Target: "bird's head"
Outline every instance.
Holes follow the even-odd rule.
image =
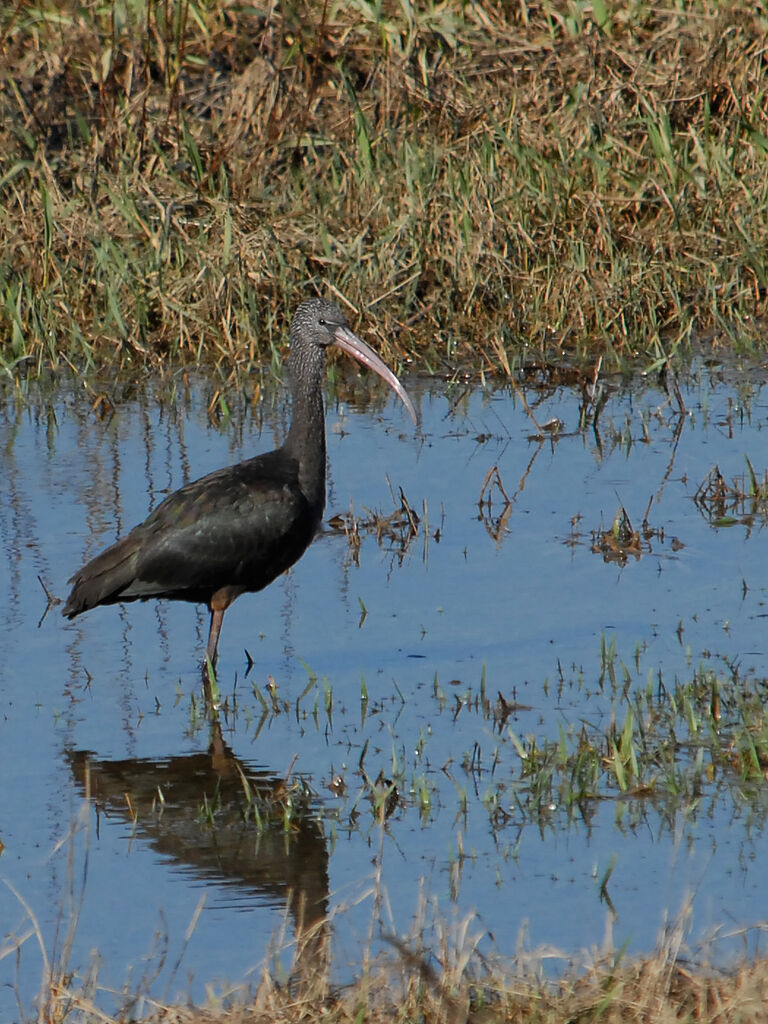
[[[294,369],[308,358],[313,350],[322,352],[333,343],[365,366],[378,374],[397,393],[415,424],[418,420],[412,402],[399,380],[374,351],[351,330],[344,314],[336,304],[321,298],[314,298],[302,302],[295,314],[290,327],[291,359]]]
[[[335,333],[337,329],[344,328],[349,329],[346,317],[336,304],[321,298],[312,298],[301,303],[292,320],[290,331],[291,349],[313,346],[324,349],[335,342]]]

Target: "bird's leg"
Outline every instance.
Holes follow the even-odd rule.
[[[225,608],[212,608],[209,633],[206,654],[206,659],[215,667],[217,656],[217,650],[219,637],[223,620]]]
[[[212,601],[210,626],[205,658],[202,666],[203,684],[206,703],[211,704],[213,700],[213,692],[215,685],[215,670],[218,642],[224,615],[225,608],[214,606]]]
[[[216,663],[218,642],[225,611],[230,605],[244,590],[242,586],[225,585],[214,592],[210,598],[209,605],[211,612],[210,627],[205,659],[202,667],[205,699],[208,704],[214,703],[214,694],[218,699],[218,689],[216,684],[215,667]]]

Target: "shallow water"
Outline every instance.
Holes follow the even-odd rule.
[[[204,997],[206,984],[240,983],[260,964],[274,936],[330,909],[335,923],[310,946],[311,958],[330,957],[339,980],[353,975],[363,946],[379,946],[381,927],[405,936],[421,913],[428,942],[439,922],[456,930],[470,912],[483,949],[554,946],[567,958],[612,942],[638,952],[652,948],[667,917],[692,898],[691,941],[760,922],[767,901],[765,795],[716,775],[696,793],[611,793],[577,806],[529,800],[517,743],[623,722],[630,692],[690,678],[699,665],[759,681],[766,673],[766,535],[760,519],[716,527],[692,499],[715,463],[727,481],[745,473],[745,455],[763,475],[768,391],[757,372],[699,365],[681,388],[685,411],[652,381],[609,384],[597,426],[580,427],[583,398],[580,388],[475,389],[420,379],[406,381],[422,420],[416,433],[399,405],[379,388],[366,408],[361,384],[328,402],[329,494],[326,513],[389,514],[400,488],[423,521],[408,544],[404,527],[378,541],[374,530],[362,529],[357,556],[343,531],[326,529],[297,566],[262,594],[242,596],[226,614],[220,646],[221,736],[199,713],[199,667],[208,614],[192,605],[153,602],[98,609],[67,624],[47,602],[40,582],[63,599],[68,576],[182,482],[279,443],[289,414],[283,391],[265,383],[258,403],[228,393],[229,416],[213,422],[207,411],[216,385],[186,378],[115,393],[111,412],[81,385],[67,381],[0,390],[0,528],[5,585],[0,590],[0,736],[7,766],[0,794],[0,918],[5,944],[37,925],[48,957],[66,952],[70,966],[83,975],[97,949],[99,986],[148,990],[157,998]],[[43,958],[34,934],[0,964],[0,1019],[12,1019],[17,993],[27,1007],[40,987]],[[609,527],[620,505],[638,530],[646,514],[650,535],[624,565],[593,551],[594,534]],[[289,774],[298,783],[290,811],[256,827],[243,800],[243,775],[259,792],[279,788]],[[382,828],[364,782],[380,775],[396,782],[400,800]],[[717,946],[722,959],[760,940],[750,932]],[[495,465],[501,484],[481,506],[483,482]],[[611,685],[601,654],[615,647],[618,683]],[[500,722],[496,694],[514,705]],[[539,428],[555,418],[562,424],[554,436]]]

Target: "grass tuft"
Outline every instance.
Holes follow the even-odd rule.
[[[468,364],[485,372],[504,372],[524,359],[592,361],[601,354],[607,372],[634,363],[661,365],[692,341],[759,344],[768,282],[768,134],[764,42],[767,21],[761,8],[732,4],[499,4],[357,2],[314,5],[298,0],[267,7],[189,0],[167,4],[16,0],[0,12],[0,236],[0,361],[11,372],[71,362],[119,367],[181,359],[244,368],[271,355],[284,318],[302,295],[329,288],[391,346],[390,356],[422,358],[429,366]]]

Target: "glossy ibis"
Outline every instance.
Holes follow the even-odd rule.
[[[74,585],[62,613],[70,619],[95,606],[141,599],[167,598],[208,604],[211,614],[204,675],[207,663],[214,664],[225,609],[242,593],[262,590],[300,558],[318,531],[325,503],[326,442],[322,391],[326,348],[333,343],[381,376],[399,396],[415,423],[415,410],[403,386],[382,361],[348,326],[345,316],[334,303],[318,298],[301,303],[290,326],[290,350],[286,365],[290,373],[293,405],[291,426],[284,444],[278,449],[206,475],[171,494],[139,525],[80,569],[69,581]]]

